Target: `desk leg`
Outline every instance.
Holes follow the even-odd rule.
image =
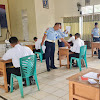
[[[67,53],[67,68],[69,69],[70,68],[69,63],[70,65],[69,58],[69,50]]]
[[[61,54],[59,49],[59,58],[60,68],[61,66]]]
[[[73,100],[73,86],[72,82],[69,81],[69,100]]]
[[[6,68],[5,64],[2,64],[3,67],[4,65],[3,70],[4,81],[4,85],[5,91],[7,94],[8,90],[7,79]]]
[[[91,44],[92,54],[92,58],[93,56],[93,44]]]
[[[93,56],[93,47],[92,49],[92,58]]]
[[[96,93],[96,95],[95,100],[100,100],[100,89],[98,90],[97,88]]]

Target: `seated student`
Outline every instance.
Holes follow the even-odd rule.
[[[42,39],[38,39],[37,37],[34,37],[35,44],[35,48],[36,50],[32,52],[40,52]],[[46,48],[43,44],[42,49],[44,54],[43,55],[43,59],[45,59],[45,50]]]
[[[12,37],[9,39],[10,45],[13,47],[7,51],[3,56],[2,58],[3,60],[7,60],[12,59],[12,63],[14,67],[15,68],[8,68],[6,69],[7,73],[7,82],[9,86],[10,83],[10,78],[11,74],[14,74],[20,76],[21,75],[20,72],[20,60],[19,59],[26,56],[30,55],[34,55],[32,51],[29,47],[23,46],[20,45],[18,39],[16,37]],[[8,85],[8,89],[9,91],[9,87]]]
[[[72,45],[73,47],[73,44],[75,40],[75,36],[72,36],[72,34],[69,34],[70,39],[68,41],[71,47]]]
[[[80,35],[81,34],[77,33],[75,35],[75,40],[72,48],[71,46],[70,49],[72,53],[72,54],[69,55],[69,62],[72,56],[73,57],[79,58],[80,52],[80,47],[83,46],[84,46],[84,41],[80,39]]]

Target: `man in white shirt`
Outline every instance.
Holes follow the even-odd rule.
[[[12,37],[9,39],[10,45],[13,47],[7,51],[3,56],[2,58],[3,60],[7,60],[12,59],[12,61],[14,68],[7,68],[6,72],[7,70],[7,83],[10,84],[10,79],[11,73],[16,75],[20,76],[20,60],[19,59],[26,56],[33,55],[34,55],[32,51],[29,47],[23,46],[20,45],[18,39],[16,37]]]
[[[41,45],[42,39],[38,39],[37,37],[34,37],[35,45],[35,49],[37,49],[33,52],[40,52],[41,50]],[[42,47],[43,55],[43,59],[45,59],[45,52],[46,46],[43,45]]]
[[[71,46],[70,49],[72,53],[72,54],[69,55],[69,62],[72,56],[73,57],[79,58],[80,51],[80,47],[83,46],[84,46],[84,41],[80,39],[80,35],[81,34],[77,33],[75,35],[75,40],[72,48]]]
[[[72,36],[72,34],[69,34],[70,39],[67,41],[69,42],[72,47],[75,40],[75,36]]]

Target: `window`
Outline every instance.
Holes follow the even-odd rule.
[[[94,13],[100,13],[100,5],[94,5]]]
[[[86,7],[82,7],[82,12],[83,16],[85,14],[92,14],[93,12],[93,6],[84,6]]]

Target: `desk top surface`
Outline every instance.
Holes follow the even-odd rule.
[[[94,44],[100,44],[100,42],[91,42]]]
[[[10,60],[2,60],[0,57],[0,62],[7,63],[8,63],[12,62],[11,58]]]
[[[69,48],[67,47],[61,47],[58,49],[64,49],[69,50]]]
[[[100,70],[91,68],[89,68],[79,73],[72,76],[68,78],[66,78],[70,81],[71,81],[83,84],[91,86],[96,88],[100,88],[100,85],[98,84],[93,85],[91,84],[87,81],[80,80],[79,78],[85,74],[91,72],[100,73]]]

